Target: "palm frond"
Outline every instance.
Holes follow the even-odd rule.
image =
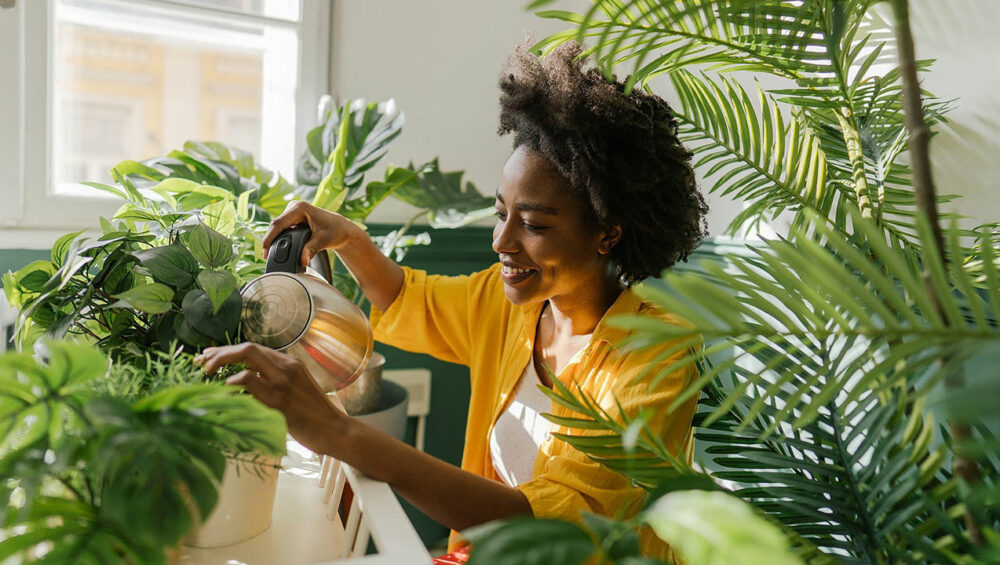
[[[827,160],[819,142],[799,116],[787,119],[773,98],[767,95],[758,84],[756,91],[757,110],[746,90],[738,82],[722,77],[717,82],[705,76],[699,77],[685,70],[671,72],[670,78],[676,90],[679,104],[676,114],[680,123],[679,136],[695,157],[694,167],[708,177],[717,177],[711,191],[741,199],[747,203],[747,208],[730,223],[729,230],[733,234],[787,211],[795,213],[813,210],[825,217],[833,205],[825,192],[827,181]]]
[[[648,299],[692,322],[689,328],[621,318],[617,323],[634,329],[631,347],[649,347],[667,340],[690,339],[703,334],[706,344],[705,354],[730,350],[734,355],[705,374],[678,398],[675,407],[723,372],[745,362],[760,369],[744,386],[761,385],[771,394],[781,394],[785,404],[778,410],[796,426],[806,425],[826,403],[849,391],[844,401],[855,401],[870,388],[882,393],[898,387],[913,387],[915,396],[925,395],[948,373],[980,348],[1000,343],[1000,290],[985,294],[974,290],[973,276],[953,261],[946,268],[932,255],[923,259],[943,304],[944,316],[938,316],[931,296],[914,264],[908,263],[880,235],[874,224],[855,215],[851,220],[872,244],[868,255],[839,232],[817,221],[816,233],[825,239],[825,246],[809,236],[769,242],[752,250],[750,257],[733,257],[730,266],[706,265],[702,272],[668,273],[664,280],[671,293],[648,285],[642,291]],[[663,369],[663,376],[699,360],[696,352]],[[956,230],[950,231],[950,256],[963,257]],[[720,412],[720,417],[739,397],[743,390],[735,391]],[[984,247],[995,251],[996,242],[986,233]],[[750,415],[764,406],[760,400],[751,407]],[[996,281],[996,270],[987,268],[986,276]]]
[[[556,34],[540,42],[537,48],[544,51],[571,39],[591,41],[591,50],[603,71],[609,76],[616,66],[630,65],[629,84],[645,85],[653,77],[690,65],[704,65],[723,70],[745,70],[767,72],[795,80],[802,87],[830,98],[844,95],[838,84],[845,84],[851,56],[856,56],[849,48],[857,28],[856,23],[873,2],[869,0],[838,2],[814,0],[799,2],[783,0],[722,0],[711,2],[692,0],[596,0],[586,15],[560,11],[542,11],[537,15],[568,21],[576,26],[577,34]]]
[[[911,401],[898,392],[881,401],[874,392],[864,392],[856,402],[829,401],[808,424],[801,427],[787,425],[774,395],[746,426],[750,398],[767,395],[761,387],[754,387],[727,415],[708,423],[708,417],[727,401],[730,388],[749,379],[748,371],[737,367],[727,388],[716,382],[706,388],[696,434],[720,470],[713,475],[736,484],[736,493],[842,563],[870,563],[884,561],[887,551],[920,562],[959,562],[947,556],[957,548],[968,550],[969,540],[954,526],[960,518],[961,503],[956,496],[956,484],[946,471],[946,448],[934,434],[934,422],[923,418],[920,401]],[[918,402],[913,410],[907,402]],[[772,428],[778,431],[761,437]]]
[[[684,459],[672,453],[657,435],[651,431],[646,423],[649,414],[631,417],[618,407],[619,418],[612,416],[578,387],[575,392],[557,379],[553,379],[554,388],[539,387],[554,403],[578,414],[569,418],[547,414],[542,415],[550,422],[581,433],[554,433],[553,436],[565,441],[583,453],[612,470],[622,474],[649,491],[667,479],[682,474],[689,475],[697,473]]]

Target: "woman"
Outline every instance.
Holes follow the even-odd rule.
[[[373,306],[371,320],[377,341],[471,367],[471,398],[462,467],[457,468],[354,421],[333,407],[300,362],[287,355],[251,344],[206,349],[199,360],[208,371],[239,360],[251,367],[229,380],[285,414],[291,434],[308,448],[340,458],[372,478],[390,483],[394,490],[440,523],[458,531],[495,519],[531,514],[579,521],[582,510],[614,517],[624,506],[635,512],[642,494],[623,477],[595,463],[550,433],[569,431],[549,424],[538,413],[570,414],[547,400],[537,385],[551,387],[553,377],[578,386],[613,414],[617,402],[633,416],[642,408],[654,412],[650,424],[668,446],[680,453],[688,449],[694,398],[670,413],[666,409],[695,374],[683,372],[650,382],[672,359],[655,359],[662,349],[624,352],[618,348],[628,332],[606,323],[616,313],[674,318],[640,299],[628,286],[683,260],[704,237],[706,205],[696,187],[689,156],[676,137],[676,124],[665,101],[640,91],[624,96],[622,84],[606,82],[596,70],[583,70],[577,45],[565,45],[542,60],[522,49],[515,50],[501,78],[500,134],[514,133],[514,150],[504,168],[496,196],[497,221],[492,240],[499,263],[471,276],[441,277],[401,267],[380,253],[367,234],[342,216],[296,202],[269,227],[264,246],[289,225],[308,223],[313,234],[301,259],[304,265],[320,249],[333,249],[355,277]],[[648,534],[643,536],[645,549],[663,555]]]

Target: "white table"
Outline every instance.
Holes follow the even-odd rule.
[[[404,565],[430,565],[432,560],[388,485],[367,478],[346,465],[331,459],[321,463],[309,450],[290,440],[279,477],[271,527],[263,533],[247,541],[229,546],[208,549],[185,547],[177,563],[181,565],[310,565],[325,564]],[[347,519],[342,521],[337,511],[344,488],[348,483],[355,494]],[[364,556],[369,536],[378,553]]]

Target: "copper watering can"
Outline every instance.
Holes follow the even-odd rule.
[[[299,264],[302,250],[311,233],[308,227],[298,226],[283,231],[271,244],[264,274],[251,281],[241,292],[243,297],[242,328],[244,337],[250,341],[289,353],[303,362],[324,391],[330,392],[342,389],[354,382],[364,371],[372,354],[373,342],[371,327],[364,313],[354,304],[326,281],[308,272]],[[312,259],[319,262],[321,270],[330,278],[330,263],[326,252],[320,252]]]

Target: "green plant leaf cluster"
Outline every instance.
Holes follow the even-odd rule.
[[[24,354],[8,353],[0,357],[0,488],[5,493],[0,538],[0,561],[15,560],[68,563],[165,563],[165,551],[177,545],[196,519],[204,519],[217,503],[217,486],[224,472],[227,456],[242,453],[284,454],[285,429],[283,416],[226,385],[203,383],[204,375],[185,355],[149,363],[146,369],[119,369],[117,377],[106,379],[110,359],[88,345],[49,341],[44,349],[49,361],[43,364]],[[139,377],[154,384],[143,395],[124,383]]]
[[[738,235],[784,213],[799,230],[811,227],[807,213],[818,214],[849,235],[849,209],[859,209],[864,217],[875,219],[887,235],[917,249],[920,243],[912,224],[917,211],[908,166],[898,160],[905,150],[906,134],[902,104],[900,73],[891,56],[890,42],[872,32],[870,9],[876,0],[810,0],[798,3],[781,0],[721,0],[706,2],[687,0],[596,0],[585,14],[546,9],[538,15],[571,23],[574,27],[540,41],[534,48],[544,53],[569,40],[587,41],[600,69],[609,76],[616,70],[628,69],[628,85],[652,90],[658,78],[667,77],[678,94],[674,108],[680,126],[679,137],[695,155],[695,167],[709,178],[710,191],[740,199],[747,206],[730,224],[728,232]],[[752,94],[739,84],[737,71],[773,75],[788,87],[765,90],[756,83]],[[950,104],[925,93],[924,118],[930,127],[943,120]],[[954,198],[945,194],[938,197],[942,204]],[[920,61],[921,70],[929,68],[929,61]]]
[[[410,246],[428,244],[431,238],[425,233],[409,237],[408,232],[417,220],[426,217],[433,228],[458,228],[493,214],[493,198],[481,194],[470,181],[462,185],[462,171],[441,172],[437,158],[418,167],[411,164],[407,167],[387,166],[383,180],[364,182],[365,175],[386,154],[388,144],[398,136],[405,118],[393,100],[377,103],[357,99],[346,101],[337,108],[329,110],[323,123],[307,134],[308,148],[301,157],[296,171],[299,184],[294,197],[301,200],[311,200],[312,204],[341,214],[362,225],[375,208],[387,198],[393,197],[416,208],[414,216],[392,234],[377,241],[384,254],[400,262]],[[360,296],[356,283],[350,278],[338,281],[338,286],[347,296]]]
[[[146,199],[124,205],[114,220],[102,222],[102,235],[96,239],[77,233],[60,240],[54,248],[52,260],[36,262],[4,277],[4,289],[11,304],[20,311],[18,322],[22,345],[28,341],[25,330],[32,325],[43,330],[49,339],[78,334],[90,338],[103,350],[137,358],[149,347],[166,352],[176,339],[192,349],[236,340],[243,303],[239,293],[246,261],[237,255],[233,240],[207,225],[198,211],[163,210],[161,203]],[[158,184],[153,187],[167,194],[193,194],[201,185]],[[219,196],[217,202],[232,206],[231,201]]]

